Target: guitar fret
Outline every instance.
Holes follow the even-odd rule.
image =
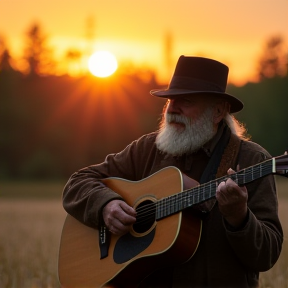
[[[199,191],[198,193],[199,187],[197,187],[195,188],[196,192],[194,196],[194,203],[198,203],[199,195]]]
[[[203,198],[202,195],[203,197],[203,190],[204,186],[199,186],[199,195],[198,202],[201,202]]]
[[[183,192],[182,194],[181,209],[185,209],[187,206],[186,192]]]
[[[175,203],[176,201],[175,205],[175,209],[176,211],[175,212],[179,211],[179,202],[178,195],[180,194],[176,194],[176,196]]]
[[[211,197],[212,189],[213,185],[212,187],[213,184],[211,180],[209,183],[209,197],[208,195],[209,199]]]
[[[177,193],[174,198],[174,212],[177,212],[178,210],[178,197],[177,199],[178,195]]]
[[[157,209],[158,207],[157,212],[157,216],[158,214],[157,218],[161,218],[162,214],[162,201],[159,201],[157,207],[158,205]]]
[[[235,180],[234,180],[236,183],[237,185],[239,183],[238,178],[238,174],[236,172],[235,176]]]
[[[244,172],[243,175],[244,180],[243,180],[241,184],[247,183],[246,182],[246,169],[244,169],[243,172]]]
[[[246,170],[247,174],[245,175],[247,176],[246,179],[245,183],[252,181],[251,180],[251,171],[250,173],[251,168],[247,169]]]
[[[165,205],[165,209],[166,207],[165,211],[165,215],[170,215],[170,201],[169,197],[167,199],[166,197]]]
[[[182,193],[180,194],[179,192],[179,199],[180,197],[179,206],[179,211],[183,210],[183,205],[182,207],[183,203],[183,194]]]
[[[177,196],[177,208],[178,210],[176,211],[180,211],[181,209],[181,196],[179,193]]]
[[[163,203],[162,207],[163,205],[162,210],[162,217],[165,217],[166,215],[166,210],[167,198],[165,198],[163,199]]]
[[[176,212],[175,201],[175,196],[176,195],[172,196],[172,204],[171,209],[172,207],[171,212],[171,213],[175,213]]]
[[[188,193],[189,201],[189,207],[193,205],[192,194],[190,193]]]
[[[167,214],[170,215],[171,213],[171,199],[170,195],[167,199]]]

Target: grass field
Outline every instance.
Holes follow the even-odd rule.
[[[66,214],[61,205],[61,194],[64,183],[2,183],[0,195],[0,288],[60,288],[57,275],[57,260],[61,231]],[[288,288],[288,241],[285,236],[283,251],[276,265],[269,271],[262,274],[260,280],[261,288]],[[277,183],[279,191],[279,212],[284,231],[284,235],[288,235],[288,179],[277,179]]]

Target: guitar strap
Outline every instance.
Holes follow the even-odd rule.
[[[224,150],[225,149],[227,145],[231,135],[231,131],[229,127],[225,125],[224,129],[219,141],[214,149],[211,157],[202,175],[200,180],[200,184],[203,184],[208,182],[216,178],[216,174],[221,161]]]
[[[238,162],[239,152],[242,141],[239,137],[231,133],[230,127],[226,126],[223,131],[223,133],[215,148],[209,161],[202,175],[200,180],[200,184],[202,184],[226,175],[229,168],[235,169]],[[198,215],[202,218],[205,218],[212,209],[216,203],[216,199],[213,198],[194,206],[195,210],[201,211],[201,215]]]
[[[219,165],[217,170],[216,177],[217,178],[227,175],[227,172],[229,168],[231,168],[236,171],[239,160],[240,153],[239,153],[243,140],[242,140],[237,136],[236,135],[231,133],[230,139],[227,146],[226,147],[223,154]]]

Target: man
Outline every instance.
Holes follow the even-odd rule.
[[[104,224],[112,234],[121,235],[129,232],[137,217],[135,209],[129,206],[121,196],[103,184],[100,180],[109,177],[118,177],[134,181],[145,178],[167,166],[174,166],[190,177],[202,183],[218,178],[263,161],[271,156],[262,147],[244,138],[245,130],[231,114],[241,110],[244,106],[239,99],[225,92],[227,83],[228,67],[217,61],[199,57],[190,57],[180,56],[176,68],[168,89],[151,91],[152,95],[168,98],[159,131],[143,136],[129,145],[119,153],[108,155],[103,163],[85,168],[72,175],[64,190],[63,204],[67,212],[86,225],[97,228]],[[278,259],[281,250],[283,238],[282,229],[277,213],[277,200],[274,179],[272,175],[256,180],[240,188],[231,178],[219,183],[216,192],[216,197],[187,209],[202,219],[202,229],[200,242],[194,255],[188,262],[174,267],[160,268],[142,281],[138,287],[258,287],[259,272],[270,269]],[[122,285],[128,288],[129,282]]]

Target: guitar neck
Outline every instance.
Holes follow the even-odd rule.
[[[156,202],[156,220],[163,218],[183,210],[194,205],[205,201],[214,197],[216,193],[216,189],[219,183],[228,179],[229,178],[236,182],[239,185],[244,185],[270,174],[275,173],[275,159],[273,158],[237,172],[231,175],[228,175],[211,181],[206,183],[181,192],[162,199]]]

